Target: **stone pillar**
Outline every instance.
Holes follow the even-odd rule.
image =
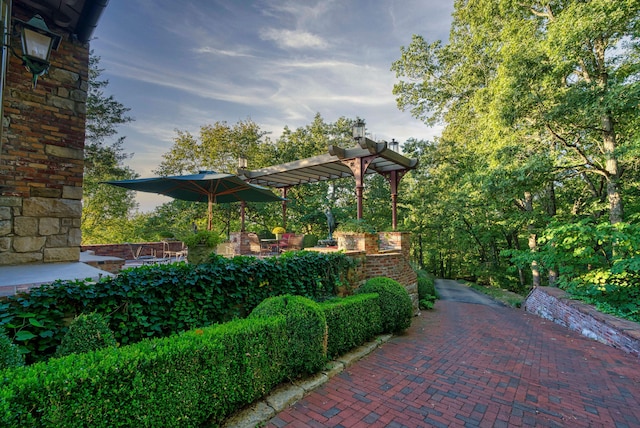
[[[11,55],[7,66],[6,85],[2,100],[3,106],[3,140],[0,153],[0,265],[15,265],[31,263],[70,262],[79,260],[81,237],[81,209],[84,151],[89,46],[70,39],[64,29],[56,27],[52,19],[46,22],[52,31],[64,37],[57,51],[52,52],[49,72],[38,79],[37,87],[32,89],[31,76],[18,59]],[[13,19],[27,20],[33,16],[33,11],[25,7],[22,2],[14,2]],[[13,37],[10,44],[19,50],[19,37]]]

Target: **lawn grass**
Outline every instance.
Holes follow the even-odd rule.
[[[508,306],[516,308],[520,308],[522,304],[526,297],[522,295],[506,290],[496,287],[487,286],[483,286],[472,283],[466,282],[465,285],[469,286],[475,290],[487,295],[496,300]]]

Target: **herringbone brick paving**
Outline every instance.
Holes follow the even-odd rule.
[[[415,318],[411,327],[404,335],[395,337],[268,422],[266,427],[374,427],[407,428],[422,427],[640,427],[640,360],[636,357],[586,338],[553,323],[518,309],[502,308],[450,301],[437,301],[434,311],[427,311]]]

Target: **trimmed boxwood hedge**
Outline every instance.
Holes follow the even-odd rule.
[[[0,427],[86,427],[140,426],[192,427],[219,424],[236,411],[265,395],[280,383],[302,374],[321,369],[328,351],[331,356],[338,355],[364,343],[381,331],[385,313],[380,294],[373,293],[332,300],[319,304],[299,296],[283,296],[273,299],[256,309],[252,317],[214,326],[192,330],[166,338],[148,339],[131,345],[56,358],[29,366],[0,370]]]
[[[287,371],[294,377],[298,375],[314,373],[322,368],[326,362],[327,352],[327,324],[325,316],[319,304],[307,298],[301,296],[285,295],[266,299],[255,308],[250,315],[250,318],[265,317],[280,315],[285,316],[289,333],[289,341],[287,345],[288,357]]]
[[[398,333],[407,329],[411,324],[413,313],[411,298],[405,288],[399,283],[392,279],[384,277],[377,277],[367,280],[361,287],[356,290],[356,294],[367,293],[379,293],[379,301],[382,318],[383,333]]]
[[[378,294],[373,293],[334,299],[322,303],[321,307],[326,317],[328,328],[328,347],[327,352],[329,357],[337,357],[370,340],[382,332],[382,321]]]
[[[286,378],[285,368],[288,337],[285,317],[272,317],[267,319],[238,320],[222,325],[192,331],[170,338],[148,340],[117,349],[107,349],[81,354],[75,354],[26,367],[0,371],[0,427],[99,427],[132,426],[195,427],[207,422],[216,424],[244,405],[257,399]]]

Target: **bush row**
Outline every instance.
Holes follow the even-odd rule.
[[[362,294],[342,299],[333,299],[321,304],[299,296],[281,296],[266,300],[246,319],[233,321],[220,325],[188,331],[172,337],[145,340],[132,345],[55,358],[29,366],[0,371],[0,426],[15,427],[145,426],[190,427],[207,423],[215,425],[238,409],[264,395],[281,381],[321,369],[329,355],[337,355],[365,342],[384,330],[379,294]]]
[[[275,258],[236,257],[232,259],[217,257],[202,265],[177,264],[145,266],[124,271],[116,277],[104,278],[96,283],[85,281],[58,281],[32,290],[30,294],[15,296],[0,302],[0,330],[6,329],[8,336],[21,345],[29,362],[44,360],[54,354],[71,321],[79,314],[95,312],[106,317],[118,343],[124,345],[134,343],[146,338],[166,336],[198,327],[203,327],[245,316],[259,303],[268,297],[285,294],[296,294],[319,300],[335,295],[353,261],[341,253],[295,252]]]

